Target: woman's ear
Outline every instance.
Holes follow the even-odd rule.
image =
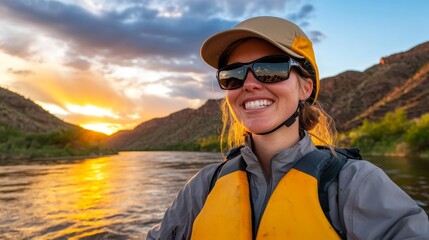
[[[313,82],[311,78],[307,78],[301,77],[300,80],[301,93],[300,94],[300,100],[304,101],[310,97],[313,90]]]

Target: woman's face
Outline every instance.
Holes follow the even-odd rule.
[[[298,106],[298,102],[306,99],[310,96],[312,89],[312,82],[309,78],[304,80],[299,83],[299,78],[298,74],[294,69],[290,74],[289,79],[281,82],[266,84],[259,82],[254,76],[250,70],[249,71],[242,87],[232,90],[227,90],[226,96],[230,107],[237,121],[242,123],[247,131],[254,133],[260,133],[269,131],[278,126],[293,114]],[[267,42],[259,39],[249,39],[236,47],[231,53],[228,60],[228,64],[239,63],[247,63],[266,56],[275,55],[285,55],[284,52]]]

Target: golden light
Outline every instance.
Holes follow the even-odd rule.
[[[117,119],[120,117],[111,111],[111,109],[104,108],[88,104],[83,106],[74,104],[66,104],[66,107],[70,112],[77,113],[90,116],[105,117],[111,117]]]
[[[46,110],[52,114],[56,115],[60,115],[64,116],[69,114],[70,113],[63,108],[55,104],[47,103],[39,101],[35,101],[36,103]]]
[[[123,128],[122,124],[108,123],[90,123],[88,124],[81,124],[80,126],[86,129],[104,133],[105,134],[110,135],[122,129]]]

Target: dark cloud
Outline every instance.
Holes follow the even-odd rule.
[[[109,4],[120,4],[121,8],[104,9],[96,14],[80,6],[45,0],[3,0],[0,4],[0,10],[3,15],[15,21],[41,28],[58,38],[63,39],[87,56],[99,55],[111,58],[146,58],[155,56],[183,58],[192,55],[198,56],[201,43],[211,34],[231,27],[238,22],[223,19],[216,15],[220,13],[228,15],[235,19],[241,19],[254,15],[285,9],[287,3],[293,3],[295,0],[275,1],[254,1],[250,2],[246,0],[226,1],[200,1],[194,0],[172,1],[146,1],[144,5],[137,1],[115,1]],[[308,18],[309,14],[314,11],[314,7],[310,5],[304,5],[297,14],[291,14],[291,19],[297,21]],[[164,12],[180,12],[182,16],[169,18],[163,16]],[[164,9],[149,8],[152,2],[164,5]],[[18,47],[14,49],[24,49]]]
[[[208,89],[209,91],[208,84],[205,82],[201,83],[196,80],[189,77],[170,77],[163,80],[170,82],[174,82],[175,83],[172,89],[172,92],[168,94],[173,97],[184,97],[190,99],[202,99],[207,98],[208,94]]]
[[[71,58],[64,64],[66,65],[79,70],[85,71],[89,69],[91,65],[89,62],[79,57],[74,57],[76,58]]]
[[[142,64],[146,68],[153,70],[160,71],[176,72],[181,73],[187,73],[191,72],[196,73],[204,73],[211,70],[211,68],[201,60],[199,56],[195,56],[180,58],[176,58],[158,57],[156,56],[145,60]]]
[[[304,19],[309,18],[309,15],[314,11],[314,7],[311,5],[307,4],[303,6],[302,7],[297,15],[298,19]]]
[[[199,46],[206,37],[213,33],[231,26],[233,22],[217,19],[205,18],[197,19],[192,16],[185,16],[178,18],[172,18],[160,17],[160,11],[140,6],[132,6],[121,11],[117,10],[104,11],[99,14],[94,14],[81,7],[73,5],[67,5],[63,3],[44,0],[35,1],[13,0],[7,0],[0,3],[1,12],[10,19],[41,28],[58,38],[64,39],[73,46],[88,55],[112,56],[116,58],[132,58],[156,56],[175,57],[184,57],[192,54],[198,55]]]
[[[317,43],[321,42],[326,36],[321,32],[319,31],[311,31],[307,33],[309,38],[314,42],[312,43]]]
[[[25,76],[33,74],[34,73],[30,70],[18,69],[8,68],[7,71],[8,73],[16,75],[20,75]]]
[[[186,13],[192,15],[193,17],[198,19],[211,18],[222,11],[221,4],[218,3],[221,1],[211,1],[191,0],[179,0],[186,10]],[[169,2],[168,0],[164,2]],[[233,2],[235,1],[230,1]]]
[[[94,57],[105,64],[116,64],[126,66],[144,67],[151,70],[176,73],[212,73],[209,85],[201,84],[195,79],[185,84],[180,77],[169,79],[175,84],[174,94],[178,96],[187,96],[191,98],[203,98],[207,92],[200,90],[205,88],[212,89],[215,71],[202,62],[199,56],[199,47],[207,37],[219,31],[230,28],[243,19],[257,15],[277,15],[286,16],[303,27],[307,27],[314,9],[312,5],[304,5],[300,7],[298,0],[260,0],[252,1],[242,0],[230,1],[226,0],[214,1],[188,0],[106,0],[99,0],[97,4],[110,7],[91,11],[81,6],[48,0],[1,0],[0,5],[0,14],[4,20],[21,26],[30,27],[34,35],[16,35],[8,39],[0,38],[0,47],[10,55],[27,56],[31,55],[30,48],[32,41],[37,34],[43,34],[61,40],[68,47],[67,58],[63,62],[67,65],[84,71],[91,67],[89,60]],[[316,42],[320,41],[324,35],[317,31],[311,31],[309,37]],[[286,15],[296,7],[298,6],[297,13]],[[169,13],[173,17],[166,17]]]
[[[0,49],[4,51],[6,53],[13,56],[17,56],[22,58],[26,58],[32,55],[30,48],[32,41],[32,39],[28,37],[29,36],[21,33],[17,33],[13,35],[5,35],[0,38]]]
[[[305,27],[302,25],[308,25],[308,20],[311,16],[311,14],[314,10],[314,8],[312,5],[306,4],[307,5],[303,5],[297,13],[290,14],[288,17],[291,21],[295,22],[301,26],[301,27]]]
[[[226,0],[222,0],[220,1],[216,1],[219,9],[220,7],[220,11],[228,17],[234,19],[242,19],[260,15],[283,14],[288,5],[296,4],[297,0],[256,0],[252,1],[244,0],[236,0],[232,1]],[[266,14],[270,12],[272,14]]]
[[[314,6],[313,6],[309,4],[306,4],[301,7],[297,13],[290,14],[287,18],[294,22],[302,28],[308,28],[310,24],[309,20],[312,18],[312,15],[314,11]],[[310,38],[313,43],[318,43],[322,41],[325,37],[325,36],[322,32],[315,30],[307,30],[309,31],[305,31],[308,37]]]

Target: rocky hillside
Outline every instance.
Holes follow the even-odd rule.
[[[155,150],[178,149],[182,149],[186,146],[197,144],[201,139],[213,136],[219,136],[222,125],[220,107],[220,101],[216,100],[208,100],[204,105],[197,109],[185,109],[174,113],[164,118],[158,118],[142,123],[134,129],[129,131],[121,131],[111,136],[107,142],[107,146],[111,147],[115,147],[121,150]]]
[[[429,60],[429,41],[413,48],[408,51],[381,58],[379,63],[362,72],[348,71],[321,81],[321,92],[318,98],[323,104],[326,111],[336,120],[338,129],[345,132],[360,125],[364,119],[376,120],[388,113],[402,107],[406,110],[409,118],[419,117],[425,113],[429,113]],[[190,146],[199,144],[201,140],[220,135],[221,126],[221,115],[219,106],[220,100],[210,100],[198,109],[185,109],[162,118],[158,118],[142,123],[133,130],[118,132],[107,139],[106,145],[122,150],[148,150],[187,149],[182,146]],[[105,138],[105,135],[85,130],[77,126],[64,122],[46,111],[32,101],[0,87],[0,126],[8,126],[23,132],[33,132],[40,133],[73,130],[78,130],[85,139],[92,142]]]
[[[86,138],[99,140],[108,137],[105,134],[81,128],[81,127],[63,121],[45,110],[31,100],[11,91],[0,87],[0,120],[3,124],[27,133],[41,133],[62,131],[69,130],[73,130],[78,131],[84,135],[87,135]]]
[[[406,52],[395,54],[387,57],[381,58],[380,63],[371,67],[363,72],[349,71],[330,78],[323,79],[321,82],[321,91],[319,99],[324,105],[325,109],[336,121],[339,131],[349,130],[360,125],[364,119],[375,120],[380,118],[387,113],[399,108],[404,108],[407,112],[409,118],[414,118],[429,112],[429,41],[413,48]]]
[[[18,94],[0,87],[0,120],[10,126],[26,132],[41,132],[54,131],[77,128],[77,126],[64,122],[46,111],[32,101]]]
[[[37,158],[67,156],[85,156],[115,153],[110,149],[106,149],[99,144],[103,140],[108,136],[104,134],[84,129],[78,126],[67,123],[61,120],[49,113],[29,99],[0,87],[0,160],[5,159]]]
[[[409,118],[414,118],[429,112],[429,41],[407,51],[382,58],[379,63],[362,72],[348,71],[332,77],[321,80],[321,91],[319,98],[327,112],[336,120],[337,126],[340,131],[345,131],[359,126],[364,119],[375,120],[384,116],[386,112],[391,112],[398,108],[406,108]],[[111,136],[108,141],[108,145],[123,150],[170,149],[179,149],[183,145],[197,143],[201,138],[219,135],[221,127],[219,101],[211,100],[197,110],[187,109],[172,114],[166,117],[154,119],[143,123],[131,131],[122,131]]]

